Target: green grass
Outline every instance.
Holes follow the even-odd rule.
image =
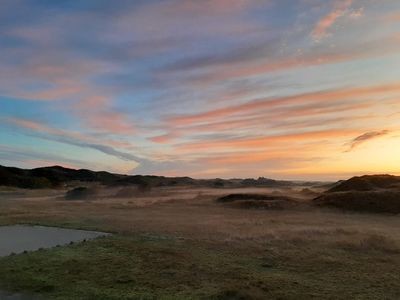
[[[346,238],[345,234],[338,239],[275,239],[254,243],[250,241],[236,242],[216,242],[174,238],[166,236],[134,235],[116,235],[83,243],[2,258],[0,260],[0,287],[6,290],[38,293],[51,299],[234,299],[400,299],[400,284],[398,280],[398,266],[400,266],[400,252],[392,242],[380,236],[368,236],[358,241]]]

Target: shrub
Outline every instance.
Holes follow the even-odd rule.
[[[78,187],[68,191],[67,192],[64,199],[69,200],[86,200],[90,198],[93,198],[97,194],[96,190],[90,188],[84,187]]]

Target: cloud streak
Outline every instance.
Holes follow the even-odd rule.
[[[12,118],[14,119],[7,119],[6,122],[10,123],[22,128],[27,129],[33,132],[39,136],[46,139],[80,147],[85,148],[90,148],[126,161],[134,161],[138,162],[142,160],[136,156],[129,153],[117,150],[109,145],[122,146],[126,146],[126,144],[113,141],[102,140],[108,145],[98,144],[99,140],[86,136],[80,133],[73,132],[52,128],[38,122],[27,120]]]
[[[354,149],[367,142],[371,140],[373,140],[386,135],[390,133],[390,131],[388,130],[383,130],[379,131],[375,131],[367,132],[363,134],[358,136],[346,144],[347,147],[348,145],[348,149],[344,152],[349,152],[354,150]]]
[[[72,155],[86,157],[91,164],[105,169],[147,173],[208,176],[268,176],[270,170],[283,175],[322,169],[327,159],[358,171],[360,165],[352,165],[358,158],[356,153],[343,154],[343,145],[357,137],[354,148],[369,139],[362,134],[400,128],[400,121],[392,113],[400,110],[400,71],[392,67],[400,63],[400,42],[397,23],[400,3],[390,0],[374,1],[334,0],[330,1],[186,0],[154,1],[72,1],[67,6],[59,1],[21,0],[5,2],[0,11],[0,53],[0,120],[6,129],[0,132],[0,139],[22,150],[27,143],[46,153],[58,152],[65,162],[75,166]],[[36,162],[57,161],[56,157],[23,156],[15,154],[15,162],[29,166]],[[12,151],[4,152],[0,156],[12,159]],[[388,145],[389,139],[382,138],[378,141]]]
[[[242,104],[227,107],[185,116],[177,116],[171,117],[170,121],[177,125],[188,125],[196,123],[208,122],[213,119],[224,118],[235,115],[258,111],[265,109],[271,109],[277,107],[283,107],[287,105],[304,104],[332,101],[335,102],[339,99],[351,99],[365,97],[373,97],[378,95],[394,93],[400,93],[400,87],[399,83],[394,83],[392,84],[388,84],[369,87],[364,87],[312,92],[303,94],[276,98],[258,99]]]
[[[319,40],[324,37],[327,36],[329,30],[334,24],[337,20],[339,18],[343,16],[351,5],[353,1],[351,0],[335,0],[334,6],[333,10],[326,15],[318,21],[318,22],[315,26],[311,34],[312,36],[315,40]]]

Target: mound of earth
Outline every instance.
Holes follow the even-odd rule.
[[[339,208],[340,209],[362,212],[383,213],[391,213],[396,214],[400,213],[400,190],[393,190],[387,189],[389,190],[363,191],[357,191],[335,192],[326,193],[314,199],[313,203],[318,206]]]
[[[299,193],[304,196],[311,197],[315,197],[321,193],[319,193],[317,192],[308,188],[303,188]]]
[[[137,188],[127,187],[126,188],[122,188],[117,191],[114,195],[114,197],[119,198],[131,198],[138,194],[138,192]]]
[[[283,196],[263,194],[228,194],[230,195],[223,196],[216,199],[217,202],[222,203],[228,204],[233,207],[241,208],[245,208],[272,209],[283,209],[292,207],[296,205],[296,201],[292,198],[287,197]]]
[[[400,176],[386,175],[365,175],[363,176],[353,177],[348,180],[339,183],[327,191],[329,193],[335,192],[354,191],[373,191],[379,189],[400,189]]]
[[[67,192],[64,199],[69,200],[87,200],[92,198],[96,196],[97,195],[97,191],[95,189],[84,187],[78,187],[68,191]]]

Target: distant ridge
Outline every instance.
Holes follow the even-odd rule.
[[[0,186],[9,186],[23,188],[49,188],[60,187],[71,182],[77,181],[86,182],[96,182],[104,185],[113,186],[139,185],[162,186],[185,186],[189,185],[194,186],[221,187],[280,187],[293,185],[293,182],[276,180],[262,177],[255,179],[250,178],[244,179],[195,179],[188,177],[169,177],[149,175],[124,175],[111,173],[103,171],[95,171],[84,169],[72,169],[59,166],[53,166],[30,169],[22,169],[14,167],[0,166]],[[311,183],[305,183],[306,186]]]

